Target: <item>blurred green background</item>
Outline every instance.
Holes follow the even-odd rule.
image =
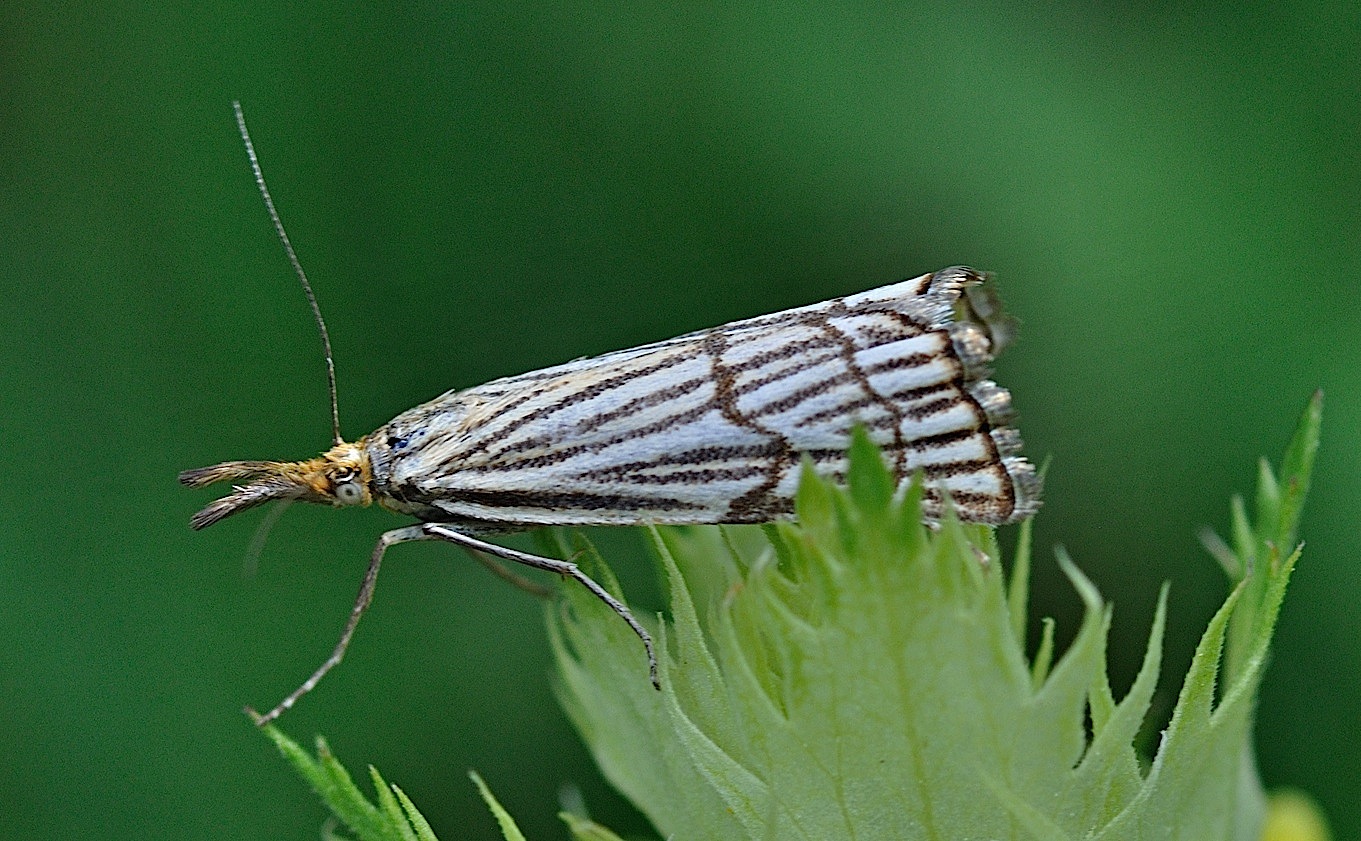
[[[998,369],[1015,396],[1031,456],[1053,459],[1037,534],[1036,609],[1073,631],[1079,606],[1048,552],[1061,542],[1117,605],[1110,654],[1119,692],[1132,679],[1161,581],[1174,582],[1163,705],[1169,708],[1196,639],[1226,588],[1194,534],[1204,523],[1224,529],[1230,492],[1251,490],[1257,455],[1278,456],[1311,390],[1326,389],[1324,445],[1303,532],[1308,544],[1286,604],[1259,714],[1260,768],[1268,784],[1301,786],[1321,799],[1341,837],[1361,836],[1361,706],[1356,529],[1361,517],[1361,108],[1361,13],[1355,3],[909,4],[319,3],[18,3],[0,7],[0,270],[5,286],[0,415],[10,473],[0,489],[0,836],[7,838],[315,838],[323,810],[239,712],[242,704],[272,705],[330,651],[377,533],[401,521],[390,514],[295,506],[277,523],[253,575],[242,571],[259,512],[194,535],[186,518],[213,495],[177,487],[176,471],[229,458],[306,458],[327,446],[329,433],[318,338],[257,197],[229,108],[242,99],[272,188],[333,330],[344,432],[354,438],[440,391],[966,263],[994,271],[1023,332]],[[281,723],[303,741],[320,731],[356,770],[371,762],[411,794],[446,839],[499,837],[464,772],[477,768],[533,838],[566,837],[554,818],[561,786],[579,786],[596,817],[621,828],[645,827],[599,778],[552,699],[540,606],[445,546],[396,549],[347,662]],[[636,534],[600,535],[644,603],[651,597]]]

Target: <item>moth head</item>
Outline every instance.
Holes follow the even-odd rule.
[[[370,505],[373,499],[371,488],[372,474],[364,440],[353,443],[340,443],[327,452],[313,459],[295,462],[259,461],[231,461],[182,472],[178,481],[189,487],[200,487],[223,481],[235,482],[231,492],[211,503],[192,517],[190,526],[197,530],[213,524],[233,514],[276,499],[296,500],[340,506]]]

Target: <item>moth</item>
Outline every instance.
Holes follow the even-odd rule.
[[[326,350],[335,446],[316,458],[299,461],[229,461],[180,473],[180,482],[193,488],[229,480],[234,489],[192,516],[195,530],[272,500],[299,500],[341,507],[378,505],[418,521],[380,535],[343,634],[329,657],[300,687],[256,721],[262,724],[279,717],[339,662],[371,598],[385,551],[398,543],[436,539],[576,580],[619,615],[642,641],[654,686],[658,668],[651,637],[626,606],[570,561],[520,552],[482,539],[484,535],[545,526],[760,523],[791,517],[802,461],[834,479],[844,475],[852,429],[860,425],[883,451],[900,483],[924,473],[924,513],[934,520],[949,504],[962,520],[1001,525],[1031,516],[1039,505],[1040,480],[1022,452],[1008,392],[989,379],[989,363],[1012,330],[980,272],[957,266],[884,287],[444,393],[350,443],[340,437],[329,341],[314,296],[280,224],[238,107],[237,120],[271,218],[311,302]]]

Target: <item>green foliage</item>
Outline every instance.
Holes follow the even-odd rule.
[[[1159,600],[1142,668],[1129,692],[1117,703],[1107,680],[1104,655],[1111,610],[1066,556],[1058,559],[1085,605],[1085,617],[1069,649],[1055,660],[1051,622],[1033,660],[1023,650],[1028,532],[1023,529],[1015,579],[1007,587],[993,530],[946,519],[936,531],[920,525],[919,485],[897,495],[877,452],[862,438],[853,447],[847,489],[805,474],[798,501],[799,523],[764,529],[657,529],[651,535],[669,582],[671,618],[659,624],[663,690],[657,693],[641,677],[636,640],[591,599],[570,589],[553,623],[563,703],[607,776],[668,837],[701,838],[1255,838],[1262,821],[1262,797],[1248,746],[1254,699],[1276,615],[1298,552],[1282,557],[1279,547],[1292,539],[1317,440],[1318,402],[1313,402],[1286,457],[1283,485],[1263,469],[1256,528],[1242,523],[1235,533],[1236,586],[1203,635],[1163,740],[1146,765],[1132,748],[1157,684],[1168,593]],[[1220,659],[1231,625],[1227,671]]]
[[[318,737],[315,758],[271,724],[262,730],[277,746],[283,755],[327,805],[333,816],[323,831],[323,841],[347,841],[332,829],[336,822],[342,823],[361,841],[437,841],[432,828],[406,794],[396,786],[387,784],[375,768],[368,768],[378,797],[375,804],[366,797],[331,751],[323,738]],[[514,820],[495,797],[480,775],[470,771],[470,777],[496,821],[506,841],[526,841]],[[565,812],[560,815],[575,841],[622,841],[612,831],[583,817]]]
[[[359,789],[347,771],[334,756],[323,738],[318,737],[315,758],[273,726],[264,727],[262,731],[273,740],[281,752],[326,804],[336,819],[350,829],[360,841],[437,841],[432,829],[407,796],[397,786],[389,786],[371,765],[369,771],[377,796],[377,803],[371,802]],[[327,840],[340,838],[327,830]]]
[[[1249,520],[1242,497],[1235,495],[1231,502],[1232,527],[1231,548],[1213,534],[1204,535],[1207,547],[1220,560],[1231,580],[1244,586],[1242,604],[1231,622],[1229,636],[1231,642],[1226,661],[1225,674],[1232,676],[1255,666],[1247,661],[1255,650],[1251,643],[1256,628],[1263,623],[1274,625],[1274,612],[1279,606],[1279,598],[1274,599],[1269,586],[1282,563],[1283,556],[1297,550],[1295,544],[1299,521],[1311,479],[1314,460],[1319,445],[1323,394],[1319,391],[1309,401],[1283,459],[1279,479],[1264,458],[1259,463],[1255,523]],[[1260,565],[1268,568],[1265,574],[1256,574]],[[1258,617],[1261,611],[1271,612],[1269,617]]]
[[[481,776],[472,771],[470,777],[477,787],[482,798],[495,818],[506,841],[525,841],[524,837],[516,825],[512,817],[497,800]]]

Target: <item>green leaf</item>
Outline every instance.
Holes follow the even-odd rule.
[[[850,490],[851,499],[859,513],[868,518],[879,518],[886,512],[896,490],[896,483],[886,464],[880,451],[862,426],[857,425],[852,432],[848,456],[847,484]]]
[[[1241,580],[1245,585],[1240,607],[1231,620],[1228,631],[1225,672],[1229,677],[1237,677],[1246,667],[1262,631],[1261,622],[1268,619],[1273,624],[1282,594],[1275,593],[1273,582],[1283,582],[1289,576],[1280,569],[1284,556],[1294,549],[1304,498],[1309,486],[1321,432],[1322,392],[1316,392],[1304,408],[1283,458],[1280,482],[1265,459],[1260,462],[1256,521],[1249,520],[1239,498],[1235,497],[1231,509],[1233,541],[1232,549],[1237,558],[1236,567],[1244,571]]]
[[[435,841],[435,837],[428,824],[400,790],[394,795],[377,770],[369,767],[370,776],[376,790],[378,803],[374,804],[358,789],[347,770],[331,752],[323,738],[317,737],[317,754],[315,759],[288,737],[273,724],[262,728],[262,732],[274,742],[284,757],[318,794],[337,820],[346,826],[361,841]]]
[[[1282,547],[1294,545],[1305,498],[1309,489],[1313,467],[1320,441],[1323,397],[1322,391],[1317,391],[1313,396],[1306,407],[1291,441],[1282,460],[1281,469],[1282,488],[1273,537],[1276,544]]]
[[[408,824],[405,815],[394,794],[392,789],[384,780],[375,767],[369,765],[369,770],[378,800],[378,805],[389,825],[397,828],[405,841],[417,841],[416,834]]]
[[[827,484],[817,480],[815,469],[811,460],[805,456],[801,465],[801,476],[799,488],[796,494],[796,507],[801,513],[801,525],[804,532],[823,536],[828,536],[836,533],[837,524],[833,496]]]
[[[1028,590],[1031,562],[1031,542],[1033,518],[1027,518],[1020,525],[1016,551],[1012,566],[1012,575],[1008,591],[1008,606],[1013,635],[1020,640],[1024,640],[1026,636],[1028,609]]]
[[[505,841],[525,841],[525,837],[520,831],[512,818],[496,799],[483,779],[474,771],[470,771],[469,776],[477,787],[480,795],[497,821]]]
[[[1157,689],[1169,602],[1165,587],[1155,608],[1143,664],[1129,692],[1117,700],[1106,676],[1105,651],[1111,612],[1094,586],[1062,552],[1058,559],[1085,608],[1082,623],[1066,652],[1054,652],[1054,623],[1046,620],[1034,662],[1025,656],[1029,528],[1023,527],[1011,583],[1004,580],[994,532],[946,517],[934,532],[921,528],[919,484],[896,492],[878,453],[858,435],[843,488],[805,471],[796,504],[799,522],[758,529],[655,528],[650,533],[670,594],[670,618],[657,628],[664,688],[658,693],[638,674],[636,643],[610,613],[574,587],[564,591],[566,607],[550,613],[563,704],[608,778],[651,820],[661,837],[742,839],[797,838],[1123,838],[1250,839],[1262,822],[1262,803],[1249,748],[1251,710],[1289,574],[1299,554],[1272,560],[1260,529],[1237,517],[1226,569],[1243,571],[1240,582],[1205,631],[1167,732],[1151,758],[1134,749]],[[1278,536],[1294,529],[1317,442],[1316,401],[1290,448],[1285,482],[1263,479],[1256,506]],[[597,828],[572,818],[568,824],[590,839]]]
[[[438,841],[431,826],[407,795],[398,787],[394,785],[392,789],[400,803],[405,817],[410,824],[417,841]]]

